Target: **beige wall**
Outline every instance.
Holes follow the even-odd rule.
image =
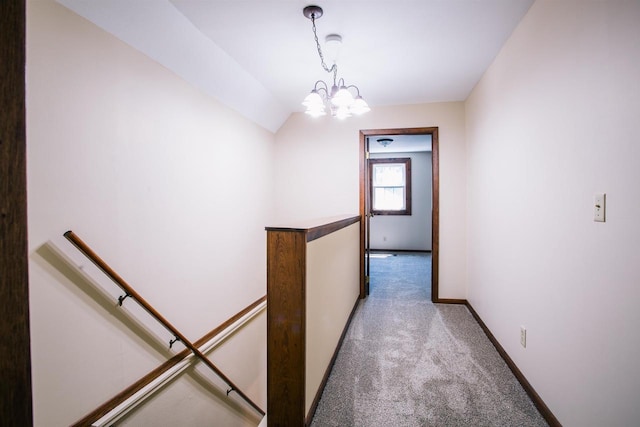
[[[440,298],[467,298],[564,426],[633,425],[639,420],[640,336],[634,328],[639,324],[640,242],[639,152],[634,124],[640,113],[640,6],[637,1],[536,1],[466,102],[377,107],[366,115],[344,121],[293,114],[275,136],[202,94],[170,72],[52,1],[28,1],[27,120],[31,319],[35,425],[68,425],[165,359],[165,352],[128,331],[115,309],[97,303],[77,285],[83,283],[50,262],[42,248],[47,241],[72,228],[189,337],[196,338],[265,293],[265,224],[358,212],[358,130],[363,129],[438,126],[440,131]],[[185,378],[175,382],[127,422],[137,425],[177,424],[182,411],[192,411],[188,422],[252,425],[256,420],[224,405],[225,396],[211,396],[205,382]],[[266,407],[264,315],[215,355],[214,360],[262,406]],[[607,223],[593,223],[593,194],[607,192]],[[519,347],[520,325],[528,329],[528,348]]]
[[[27,25],[27,118],[31,331],[35,425],[68,425],[162,362],[170,334],[156,349],[124,327],[116,309],[96,303],[84,290],[88,286],[50,263],[43,254],[43,244],[72,228],[163,314],[190,339],[196,339],[265,293],[265,225],[273,220],[273,135],[205,96],[161,66],[52,1],[29,1]],[[199,415],[202,424],[255,425],[255,421],[224,405],[225,396],[212,396],[203,384],[183,377],[168,387],[154,403],[154,414],[130,421],[136,425],[158,425],[158,418],[168,425],[179,425],[177,418],[187,410]],[[266,375],[264,315],[235,338],[212,359],[262,407],[266,407]]]
[[[463,103],[447,103],[378,107],[363,116],[340,121],[330,117],[315,119],[301,113],[293,114],[277,133],[276,162],[276,179],[277,217],[282,221],[346,214],[359,213],[359,129],[374,129],[439,126],[440,159],[440,298],[466,298],[466,262],[465,252],[466,198],[464,107]]]
[[[359,259],[360,253],[360,223],[358,222],[307,244],[306,263],[307,267],[306,278],[306,340],[305,415],[309,410],[333,355],[350,314],[359,297],[360,285]]]
[[[636,125],[640,112],[640,2],[634,1],[539,1],[535,3],[466,102],[468,158],[468,298],[486,324],[564,426],[627,426],[639,424],[640,368],[640,334],[636,328],[640,323],[640,250],[640,192],[640,147]],[[607,223],[593,222],[594,193],[607,193]],[[527,327],[527,349],[519,345],[520,325]]]

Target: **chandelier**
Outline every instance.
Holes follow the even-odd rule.
[[[318,6],[311,5],[304,8],[303,11],[304,16],[311,20],[314,37],[317,49],[323,69],[328,73],[333,73],[333,83],[330,88],[327,83],[322,80],[316,82],[312,91],[304,100],[302,105],[306,107],[305,113],[314,117],[325,116],[327,107],[332,116],[342,119],[349,117],[354,114],[359,115],[370,111],[370,108],[361,96],[358,87],[354,85],[346,85],[343,78],[337,79],[337,64],[334,62],[331,68],[327,67],[318,39],[316,29],[315,20],[322,16],[323,10]],[[335,34],[327,35],[326,41],[334,41],[341,42],[341,36]],[[355,98],[352,91],[355,90]]]

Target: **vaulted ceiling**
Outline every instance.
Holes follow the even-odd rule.
[[[292,112],[304,110],[300,104],[318,79],[329,81],[330,77],[321,67],[314,40],[310,21],[302,15],[302,9],[313,2],[306,0],[57,0],[62,4],[139,50],[202,90],[269,130],[276,131]],[[327,34],[336,33],[342,35],[343,43],[338,56],[338,77],[343,77],[347,83],[357,85],[370,106],[409,104],[464,100],[468,95],[533,2],[529,0],[324,0],[316,3],[324,9],[324,15],[316,21],[321,44]]]

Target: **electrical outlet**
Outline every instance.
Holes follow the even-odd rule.
[[[526,348],[526,328],[523,326],[521,326],[520,329],[520,342],[523,347]]]

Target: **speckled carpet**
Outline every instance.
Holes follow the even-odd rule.
[[[395,256],[377,256],[371,258],[371,294],[358,307],[337,358],[312,422],[311,427],[343,426],[547,426],[525,392],[465,306],[434,304],[430,302],[430,254],[408,253]]]

